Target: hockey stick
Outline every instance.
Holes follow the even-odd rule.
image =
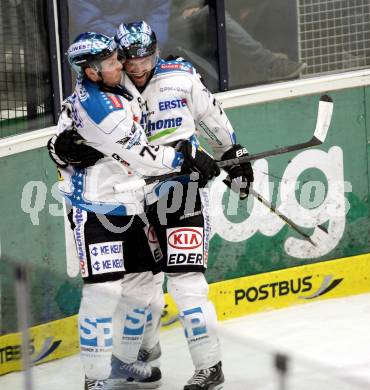
[[[313,245],[316,246],[316,244],[311,240],[310,236],[301,230],[299,226],[286,216],[283,214],[278,210],[267,200],[260,194],[253,189],[254,188],[249,188],[249,193],[252,195],[259,201],[264,205],[269,208],[269,210],[279,217],[282,220],[290,227],[295,231],[301,235],[302,237]],[[328,233],[324,226],[319,225],[317,227],[326,233]]]
[[[320,98],[316,125],[314,133],[311,139],[306,142],[283,147],[258,153],[218,162],[217,163],[220,168],[234,165],[267,157],[278,155],[319,145],[325,141],[331,121],[333,109],[333,101],[328,95],[324,95]],[[134,186],[133,189],[137,189],[146,185],[149,184],[170,179],[180,178],[175,172],[162,175],[149,177],[145,179],[141,179],[142,181],[136,185],[133,182]],[[132,190],[125,185],[120,186],[118,183],[117,187],[122,187],[121,191],[117,188],[117,192],[127,191]]]
[[[276,215],[295,231],[302,236],[302,237],[316,247],[316,244],[311,240],[310,236],[301,230],[299,226],[286,216],[279,211],[268,201],[260,194],[251,187],[249,189],[249,193],[253,196],[260,202],[267,207],[270,211]],[[124,192],[133,190],[134,191],[139,189],[148,184],[148,179],[139,179],[131,183],[125,184],[118,184],[114,186],[115,192]],[[174,175],[169,173],[169,179],[180,182],[184,179],[189,181],[189,175],[172,176]],[[326,233],[328,233],[325,227],[319,225],[317,227]],[[156,181],[151,181],[152,183]]]
[[[323,95],[320,99],[315,130],[311,139],[306,142],[279,148],[258,153],[218,162],[217,163],[220,168],[239,164],[245,162],[295,151],[304,149],[322,144],[326,138],[331,121],[333,109],[333,100],[327,95]],[[116,192],[121,192],[135,190],[149,184],[170,179],[179,180],[187,175],[179,175],[175,173],[169,173],[162,175],[149,177],[145,179],[139,179],[131,184],[123,184],[125,185],[118,184],[114,187]]]
[[[304,149],[322,144],[325,141],[331,121],[333,109],[333,101],[328,95],[324,95],[320,98],[318,112],[315,130],[312,138],[306,142],[279,148],[246,156],[218,162],[219,167],[223,167],[240,164],[244,162],[251,161],[290,152]]]
[[[299,150],[322,144],[325,140],[330,125],[333,109],[333,104],[332,100],[328,95],[324,95],[320,99],[316,124],[314,135],[309,141],[302,143],[267,151],[255,154],[218,162],[216,163],[220,168],[239,164],[245,162]],[[143,179],[139,179],[131,183],[119,184],[114,186],[115,192],[122,192],[140,189],[146,185],[161,181],[174,179],[176,181],[189,180],[189,175],[179,175],[172,173],[150,177]],[[272,212],[313,245],[317,246],[306,233],[305,233],[291,220],[279,211],[270,203],[251,187],[249,192],[259,201],[267,207]],[[319,225],[318,228],[327,233],[326,227]]]

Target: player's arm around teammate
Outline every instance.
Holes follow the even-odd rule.
[[[114,183],[128,181],[134,175],[133,170],[158,169],[165,172],[174,169],[179,160],[177,152],[170,148],[154,148],[161,157],[161,161],[155,168],[147,163],[147,156],[140,156],[141,148],[147,147],[142,129],[134,123],[131,104],[120,88],[115,88],[119,82],[122,66],[113,40],[101,34],[85,33],[78,36],[68,51],[68,59],[78,74],[75,92],[67,99],[58,124],[61,131],[72,131],[72,140],[77,141],[87,140],[104,148],[109,148],[109,155],[116,154],[115,160],[100,153],[90,154],[88,163],[79,161],[79,152],[65,162],[58,157],[58,136],[49,142],[50,155],[59,167],[63,178],[60,189],[71,209],[69,217],[75,240],[83,280],[82,297],[79,312],[79,333],[81,357],[85,373],[85,389],[106,389],[113,384],[120,386],[127,382],[148,388],[157,388],[161,375],[158,368],[152,368],[147,364],[136,362],[144,334],[144,329],[149,313],[148,309],[155,294],[159,293],[155,300],[162,305],[160,273],[153,277],[151,270],[155,270],[158,253],[154,259],[152,252],[156,250],[148,241],[148,227],[142,218],[144,198],[142,193],[130,193],[121,196],[114,193]],[[119,360],[112,356],[112,347],[119,343]],[[87,146],[82,144],[79,150],[86,151]],[[68,144],[68,137],[59,139]]]

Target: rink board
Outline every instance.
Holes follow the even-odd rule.
[[[357,256],[307,265],[251,276],[243,277],[221,282],[210,284],[210,297],[215,304],[219,320],[224,320],[262,311],[276,309],[323,299],[335,298],[370,292],[370,254]],[[30,349],[32,361],[36,364],[71,355],[78,351],[77,316],[73,316],[34,327],[30,331]],[[21,355],[20,336],[17,332],[0,337],[0,375],[21,369]],[[162,321],[165,329],[178,324],[176,306],[171,298],[166,293],[166,305]]]
[[[307,303],[323,299],[336,298],[370,292],[370,254],[357,256],[296,267],[217,283],[211,290],[211,296],[216,305],[219,320],[227,319],[266,310],[277,309],[299,304]]]
[[[29,349],[32,361],[35,364],[43,363],[52,360],[72,355],[79,351],[78,338],[77,315],[69,317],[30,328],[29,342]],[[10,372],[22,370],[21,361],[21,335],[17,332],[0,337],[0,375]]]
[[[219,320],[224,320],[262,311],[284,308],[293,305],[308,303],[317,300],[341,297],[370,292],[370,254],[356,256],[296,267],[214,283],[210,285],[210,297],[215,304]],[[171,298],[167,296],[165,301],[168,305],[165,309],[164,325],[171,324],[175,321],[177,312],[176,306]]]

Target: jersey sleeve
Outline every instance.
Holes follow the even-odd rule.
[[[197,76],[193,76],[192,100],[189,105],[189,107],[192,112],[197,129],[200,133],[207,141],[213,149],[213,154],[216,159],[220,159],[223,153],[229,149],[232,145],[236,143],[236,138],[234,130],[228,118],[220,104],[207,88],[202,83]]]
[[[104,154],[113,158],[130,170],[142,176],[155,176],[176,171],[178,171],[183,161],[183,156],[173,148],[168,146],[149,146],[147,140],[144,130],[138,123],[134,121],[134,114],[131,109],[130,103],[121,97],[116,95],[112,95],[107,98],[117,100],[115,105],[121,109],[112,110],[103,118],[99,117],[99,122],[90,117],[86,120],[93,122],[90,126],[83,126],[78,129],[79,133],[87,142],[87,144],[102,152]]]

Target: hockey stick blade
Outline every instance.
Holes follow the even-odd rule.
[[[218,162],[219,167],[223,167],[235,165],[245,162],[261,159],[267,157],[278,155],[319,145],[325,141],[331,121],[333,109],[333,100],[327,95],[323,95],[320,99],[318,110],[316,125],[313,137],[307,142],[296,144],[262,152],[228,160]]]
[[[313,139],[315,138],[319,141],[319,145],[325,141],[326,137],[331,121],[333,110],[333,102],[331,98],[327,95],[323,95],[320,99],[317,118],[317,121]]]

